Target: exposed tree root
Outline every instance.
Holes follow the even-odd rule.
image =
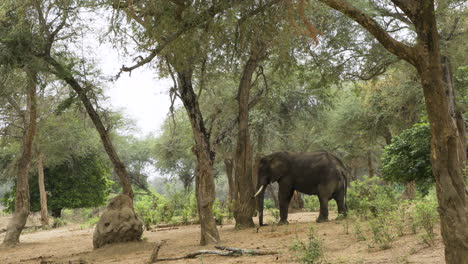
[[[265,251],[249,249],[245,249],[229,247],[221,246],[215,246],[215,248],[220,250],[201,250],[191,253],[185,255],[180,257],[166,258],[158,258],[158,254],[160,249],[164,243],[157,243],[154,249],[150,259],[150,263],[160,262],[165,261],[171,261],[183,259],[189,259],[194,258],[200,255],[204,255],[211,254],[222,256],[243,256],[247,255],[249,256],[268,255],[272,255],[279,253],[275,251]]]

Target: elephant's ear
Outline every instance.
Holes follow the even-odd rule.
[[[271,176],[270,180],[272,181],[270,182],[275,182],[279,180],[287,171],[287,167],[285,161],[277,158],[271,161],[270,165],[271,171],[270,169]]]

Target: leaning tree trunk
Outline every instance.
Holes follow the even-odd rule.
[[[140,240],[143,232],[143,223],[137,216],[134,210],[133,203],[133,191],[128,173],[124,164],[120,159],[113,145],[108,131],[105,127],[99,115],[92,104],[88,96],[87,91],[74,77],[71,70],[66,68],[56,60],[50,56],[46,56],[45,59],[54,69],[57,77],[63,80],[77,93],[99,134],[105,150],[114,167],[114,169],[120,180],[121,185],[123,189],[123,194],[117,196],[111,200],[100,218],[93,235],[93,244],[96,249],[108,244],[126,241]]]
[[[213,173],[213,165],[215,154],[211,149],[210,145],[208,132],[206,130],[196,95],[193,89],[192,80],[193,71],[189,69],[185,71],[178,71],[179,88],[180,96],[190,120],[195,144],[194,151],[197,157],[196,174],[196,194],[201,230],[201,235],[200,244],[205,245],[209,243],[218,243],[220,239],[213,213],[213,206],[215,199],[215,187]]]
[[[7,226],[7,231],[2,244],[9,246],[13,246],[19,243],[19,237],[26,223],[30,209],[30,201],[28,177],[32,155],[32,150],[34,138],[36,133],[37,121],[37,101],[36,96],[37,74],[36,72],[30,69],[26,69],[28,81],[27,88],[27,113],[24,117],[24,132],[22,140],[22,152],[16,165],[17,178],[16,179],[16,192],[15,211]]]
[[[44,172],[43,161],[41,153],[38,150],[36,153],[37,162],[38,176],[38,181],[40,197],[41,213],[41,223],[42,227],[47,227],[49,224],[48,210],[47,203],[47,196],[45,188],[44,177]]]
[[[235,205],[234,216],[236,223],[236,228],[241,228],[254,227],[254,223],[252,218],[255,212],[255,208],[254,187],[252,177],[252,161],[253,157],[252,148],[250,141],[249,128],[249,107],[250,91],[252,84],[252,77],[258,65],[262,51],[256,47],[252,47],[251,55],[244,68],[242,76],[239,84],[238,93],[239,120],[237,146],[235,160]]]

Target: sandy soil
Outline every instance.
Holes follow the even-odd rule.
[[[161,263],[298,263],[294,259],[294,252],[290,249],[296,239],[306,240],[310,226],[313,225],[324,246],[326,263],[370,263],[374,264],[387,263],[443,263],[443,247],[439,234],[434,247],[426,247],[416,235],[406,235],[398,238],[390,249],[384,250],[369,247],[370,241],[358,241],[352,231],[352,227],[349,228],[350,234],[345,234],[344,225],[334,220],[324,223],[317,224],[313,220],[317,217],[317,213],[301,212],[289,215],[290,224],[286,226],[267,226],[260,229],[235,230],[232,224],[220,226],[219,229],[222,240],[221,245],[249,249],[272,250],[278,251],[278,255],[261,256],[225,257],[208,255],[192,259],[187,259]],[[125,243],[109,246],[96,250],[92,249],[92,229],[81,229],[76,225],[70,225],[65,227],[57,229],[25,233],[21,237],[21,244],[14,248],[0,248],[0,263],[146,263],[156,242],[165,241],[165,245],[160,249],[159,258],[177,257],[203,249],[213,249],[213,246],[198,246],[199,226],[195,225],[178,227],[178,229],[145,231],[142,242]],[[335,219],[333,213],[330,219]],[[5,234],[0,234],[1,240]]]

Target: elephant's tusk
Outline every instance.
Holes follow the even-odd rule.
[[[255,197],[259,195],[262,191],[264,187],[264,185],[262,185],[254,196]]]

